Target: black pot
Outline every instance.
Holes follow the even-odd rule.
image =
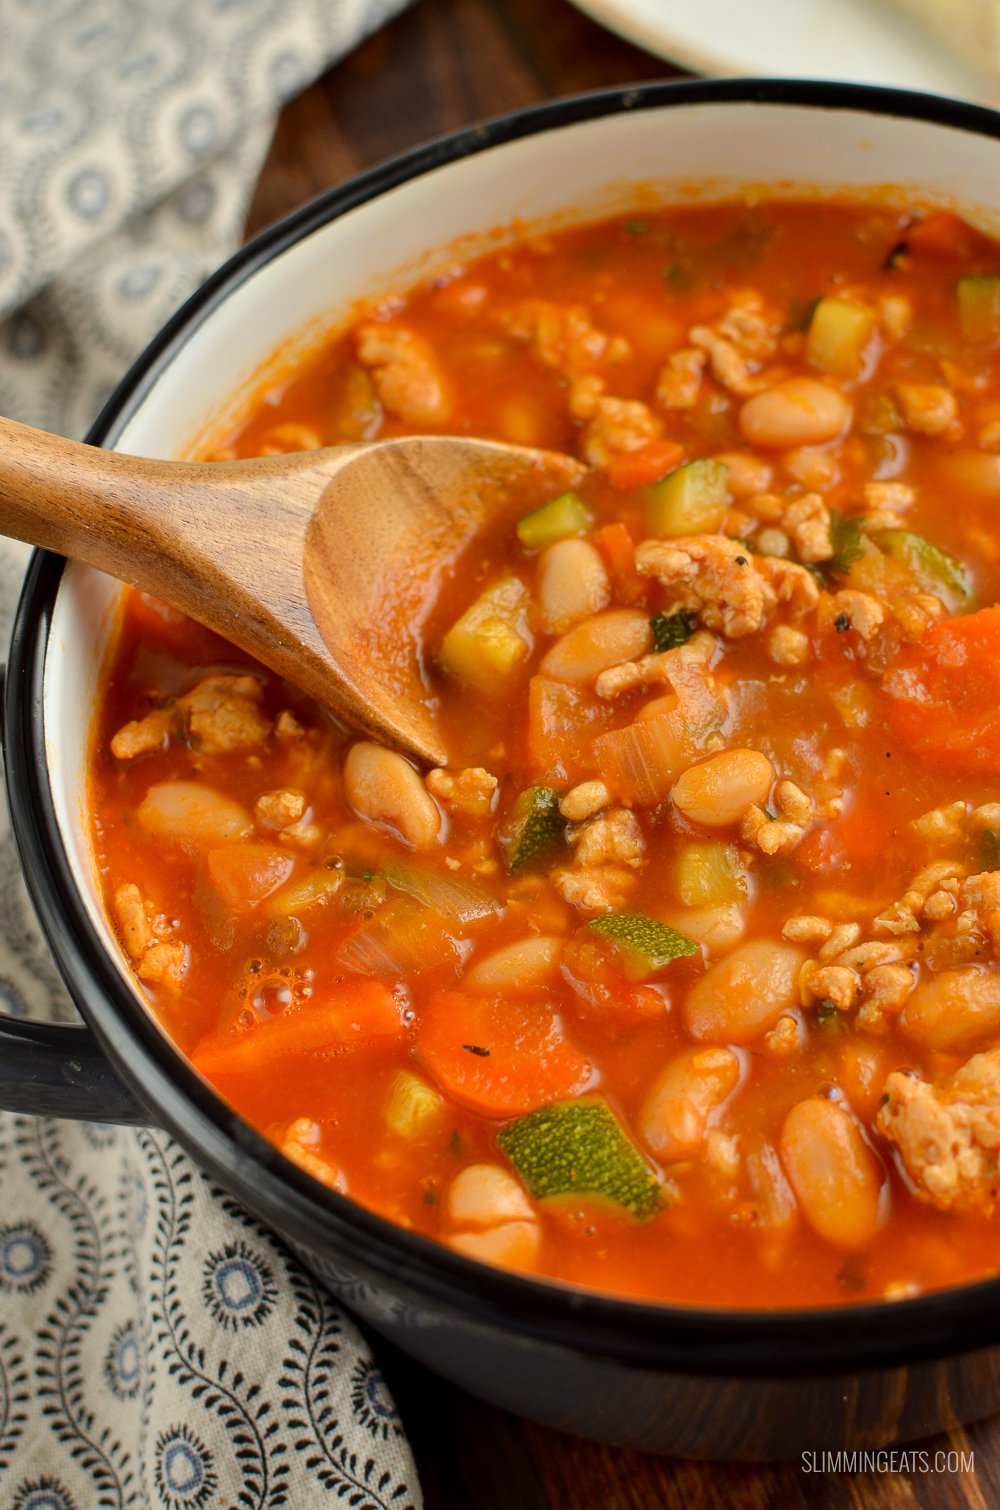
[[[482,1266],[389,1223],[320,1186],[282,1156],[210,1090],[172,1047],[134,993],[92,906],[87,903],[68,833],[65,764],[46,755],[57,717],[49,689],[65,645],[51,634],[67,563],[38,553],[28,574],[13,634],[3,706],[7,782],[15,833],[31,893],[51,948],[85,1026],[49,1026],[6,1020],[0,1027],[0,1105],[15,1111],[163,1126],[223,1186],[283,1236],[340,1299],[402,1348],[476,1394],[551,1426],[627,1446],[700,1457],[769,1458],[828,1448],[869,1448],[920,1437],[985,1415],[1000,1407],[1000,1280],[984,1282],[901,1302],[775,1312],[670,1307],[614,1298]],[[484,178],[551,179],[565,155],[567,196],[574,196],[572,164],[594,151],[640,175],[659,144],[664,163],[697,178],[732,168],[742,181],[793,178],[819,186],[903,181],[908,196],[948,197],[989,218],[1000,204],[989,188],[1000,181],[1000,115],[942,99],[837,85],[727,81],[650,86],[561,101],[461,132],[400,158],[320,198],[243,249],[184,306],[129,373],[89,435],[92,443],[136,448],[128,429],[238,299],[285,256],[362,206],[391,206],[401,187],[452,205]]]

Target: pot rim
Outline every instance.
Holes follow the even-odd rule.
[[[282,1235],[375,1273],[392,1291],[531,1340],[648,1368],[733,1376],[825,1374],[895,1366],[982,1348],[1000,1338],[1000,1277],[901,1300],[786,1310],[744,1310],[664,1304],[597,1292],[480,1264],[402,1228],[307,1177],[202,1081],[139,1003],[102,945],[76,890],[56,819],[45,753],[43,698],[44,657],[65,559],[39,550],[32,558],[15,617],[4,693],[3,730],[11,821],[31,896],[59,969],[108,1058],[167,1131],[207,1170]],[[332,188],[256,236],[208,278],[169,320],[120,382],[88,434],[89,443],[111,446],[176,353],[226,299],[259,269],[331,220],[414,177],[492,147],[540,132],[622,112],[698,104],[790,106],[912,119],[999,138],[1000,113],[965,102],[889,88],[791,80],[723,80],[649,83],[574,96],[527,108],[434,139]]]

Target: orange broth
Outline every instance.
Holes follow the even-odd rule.
[[[1000,248],[954,219],[842,203],[772,203],[648,211],[522,243],[408,290],[341,332],[210,452],[217,459],[430,430],[487,436],[579,454],[594,467],[578,491],[585,522],[537,547],[496,528],[469,550],[429,613],[427,679],[458,769],[481,769],[497,782],[466,806],[430,792],[441,828],[427,845],[348,801],[341,772],[352,739],[293,689],[175,612],[130,592],[96,724],[92,779],[94,840],[111,915],[159,1021],[237,1110],[318,1178],[394,1221],[478,1257],[601,1290],[679,1303],[787,1307],[906,1295],[994,1273],[1000,1264],[991,1126],[1000,1126],[1000,919],[990,889],[1000,856],[990,805],[1000,793],[999,630],[988,607],[1000,600],[1000,297],[990,313]],[[648,705],[679,693],[654,643],[609,665],[651,659],[633,688],[615,696],[539,669],[588,608],[554,624],[543,599],[541,556],[567,539],[584,540],[599,560],[592,618],[618,611],[673,623],[709,656],[698,676],[722,713],[705,735],[682,699],[673,757],[632,784],[609,735],[638,726]],[[540,1194],[497,1137],[540,1106],[600,1105],[657,1190],[650,1211],[586,1190]],[[794,982],[755,1030],[760,990],[719,1028],[693,1005],[698,980],[755,941],[794,956]],[[467,679],[448,666],[447,633],[490,586],[512,578],[524,586],[513,662]],[[681,774],[736,749],[767,758],[774,785],[730,822],[702,822],[673,797]],[[802,377],[838,395],[847,417],[837,434],[798,446],[748,440],[756,398]],[[655,491],[686,461],[729,457],[719,505],[697,501],[709,528],[664,526]],[[650,1110],[665,1068],[692,1050],[722,1050],[739,1083],[700,1114],[683,1092]],[[209,836],[167,820],[149,795],[176,781],[202,783],[245,815]],[[691,952],[657,964],[633,958],[593,922],[623,915],[657,925],[691,942]],[[508,943],[552,939],[545,965],[493,992],[467,984],[470,972]],[[547,792],[551,850],[510,866],[512,809],[526,790]],[[485,896],[493,909],[469,921],[412,895],[412,865]],[[499,1171],[515,1205],[465,1216],[453,1182],[470,1165]],[[381,917],[400,916],[408,942],[379,976],[347,946]],[[827,1127],[848,1151],[824,1171],[817,1142],[796,1143],[788,1117],[796,1106]],[[552,803],[597,780],[607,799],[581,820],[562,820]],[[410,1123],[390,1112],[404,1071],[425,1090]],[[861,310],[832,359],[816,322]],[[763,582],[762,622],[748,630],[730,603]],[[640,569],[651,539],[681,547],[659,574]],[[970,1028],[948,996],[973,980],[980,1015]],[[225,683],[192,701],[192,691],[219,673],[253,676],[249,694]],[[928,1153],[921,1116],[938,1116],[945,1142]],[[849,1001],[812,993],[809,980],[832,964],[831,989]],[[941,866],[928,895],[913,902],[914,877]],[[921,1077],[917,1104],[891,1075],[901,1070]],[[392,358],[371,356],[388,333],[405,333]],[[722,539],[693,562],[684,542]],[[262,795],[286,794],[279,827]],[[972,1058],[972,1091],[951,1079]]]

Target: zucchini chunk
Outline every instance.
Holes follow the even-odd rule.
[[[543,504],[522,517],[515,528],[518,538],[522,545],[531,550],[539,550],[559,540],[585,534],[592,528],[595,521],[594,515],[581,498],[574,491],[568,491]]]
[[[728,469],[724,463],[709,459],[697,459],[679,466],[660,481],[650,485],[645,489],[648,523],[652,534],[661,537],[675,537],[714,532],[720,527],[729,499],[727,483]]]
[[[530,867],[548,862],[564,842],[566,824],[559,811],[559,797],[553,789],[541,786],[531,786],[520,793],[497,831],[497,837],[508,873],[513,876]]]
[[[905,567],[923,590],[939,598],[951,614],[957,614],[968,611],[975,606],[975,598],[965,567],[958,561],[924,538],[906,530],[895,529],[880,532],[874,537],[877,545],[891,558]]]
[[[658,973],[676,958],[699,953],[699,945],[677,930],[643,913],[614,912],[591,919],[586,926],[594,932],[611,941],[618,951],[626,978],[632,981],[644,980]]]
[[[543,1107],[505,1126],[498,1134],[499,1145],[535,1199],[588,1194],[604,1197],[643,1221],[652,1217],[660,1207],[664,1196],[655,1174],[604,1102],[597,1100],[576,1100]]]

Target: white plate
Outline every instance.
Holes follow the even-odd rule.
[[[918,27],[875,0],[573,0],[576,5],[595,20],[647,50],[699,74],[811,78],[876,83],[983,101],[1000,94],[997,82],[984,71],[981,75],[946,53]]]

